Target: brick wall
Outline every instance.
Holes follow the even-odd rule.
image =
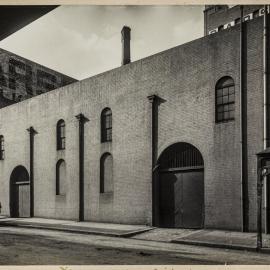
[[[225,8],[218,10],[214,13],[209,10],[205,10],[204,18],[205,30],[205,35],[208,35],[208,32],[222,25],[224,25],[241,17],[241,12],[240,5],[237,5],[230,8]],[[263,5],[243,5],[243,16],[244,16],[253,12],[263,7]]]
[[[125,223],[133,223],[150,224],[152,219],[151,200],[151,105],[146,97],[155,93],[165,101],[159,107],[159,118],[158,155],[171,144],[178,142],[188,142],[199,149],[204,159],[205,205],[205,227],[241,230],[240,118],[239,101],[239,25],[235,27],[188,43],[115,69],[19,103],[0,110],[0,133],[5,136],[6,152],[6,159],[0,162],[0,179],[2,188],[0,192],[3,213],[9,214],[8,195],[10,174],[14,167],[20,164],[29,169],[29,136],[26,130],[31,125],[39,132],[35,137],[35,216],[78,219],[78,192],[79,188],[78,161],[78,121],[74,116],[82,112],[90,121],[85,124],[85,220]],[[248,96],[248,146],[250,218],[251,230],[255,227],[256,201],[255,193],[256,181],[256,165],[255,154],[262,147],[262,18],[247,23],[247,45],[246,51],[247,73],[246,85]],[[215,124],[215,84],[222,76],[231,76],[235,81],[236,100],[235,121]],[[113,160],[114,193],[109,195],[99,195],[100,158],[104,152],[112,153]],[[112,142],[100,143],[100,113],[106,106],[112,109],[113,132]],[[55,165],[60,158],[66,160],[67,192],[65,197],[55,197]],[[66,150],[56,151],[55,125],[60,118],[66,121]]]

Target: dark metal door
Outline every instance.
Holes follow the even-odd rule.
[[[183,214],[183,220],[182,224],[179,224],[181,227],[188,228],[199,228],[203,227],[203,220],[204,198],[204,190],[203,175],[203,171],[191,171],[182,173],[183,189],[182,195],[183,197],[183,206],[182,210]],[[178,227],[178,223],[174,226]]]
[[[13,217],[30,217],[30,187],[29,176],[28,172],[25,167],[24,167],[20,165],[16,167],[15,167],[11,174],[10,179],[10,216]]]
[[[203,227],[204,196],[203,170],[194,170],[191,171],[164,172],[160,173],[159,199],[160,207],[159,211],[160,217],[159,219],[161,227],[188,228],[199,228]]]
[[[13,217],[19,217],[19,200],[18,185],[14,184],[11,184],[10,191],[10,216]]]
[[[159,214],[160,216],[159,221],[160,227],[174,227],[175,219],[175,201],[174,186],[175,184],[178,180],[175,174],[169,173],[163,173],[160,175],[159,198],[160,205]]]

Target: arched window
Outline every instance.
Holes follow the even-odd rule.
[[[104,154],[103,154],[100,160],[100,193],[106,193],[113,192],[113,159],[111,154],[110,153],[106,153]]]
[[[57,150],[60,150],[65,149],[65,121],[61,119],[57,123]]]
[[[112,112],[110,108],[106,108],[102,111],[101,116],[101,142],[105,142],[112,141]]]
[[[66,164],[64,160],[62,159],[61,159],[57,162],[56,167],[56,195],[65,195],[66,193]]]
[[[216,87],[216,122],[224,122],[235,119],[234,118],[235,106],[235,87],[234,82],[232,78],[228,76],[222,78],[217,82]]]
[[[4,136],[2,135],[0,135],[0,160],[4,160],[5,155],[3,154],[5,153],[4,146]]]
[[[161,170],[166,170],[178,168],[194,168],[203,167],[204,163],[203,158],[199,150],[194,146],[188,143],[181,142],[172,145],[167,148],[161,154],[158,160],[159,168]]]

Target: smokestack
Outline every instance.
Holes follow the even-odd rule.
[[[124,65],[130,63],[130,38],[131,40],[130,33],[131,29],[127,26],[124,26],[122,29],[121,33],[122,37],[122,65]]]

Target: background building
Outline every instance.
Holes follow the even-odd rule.
[[[26,59],[0,48],[0,108],[9,105],[18,101],[23,100],[71,83],[77,81],[72,78]],[[1,40],[42,16],[57,7],[55,6],[1,6],[0,13],[0,40]]]
[[[2,98],[8,99],[15,102],[18,101],[23,100],[66,85],[76,81],[76,80],[72,78],[50,69],[26,59],[4,50],[0,48],[0,93]]]

